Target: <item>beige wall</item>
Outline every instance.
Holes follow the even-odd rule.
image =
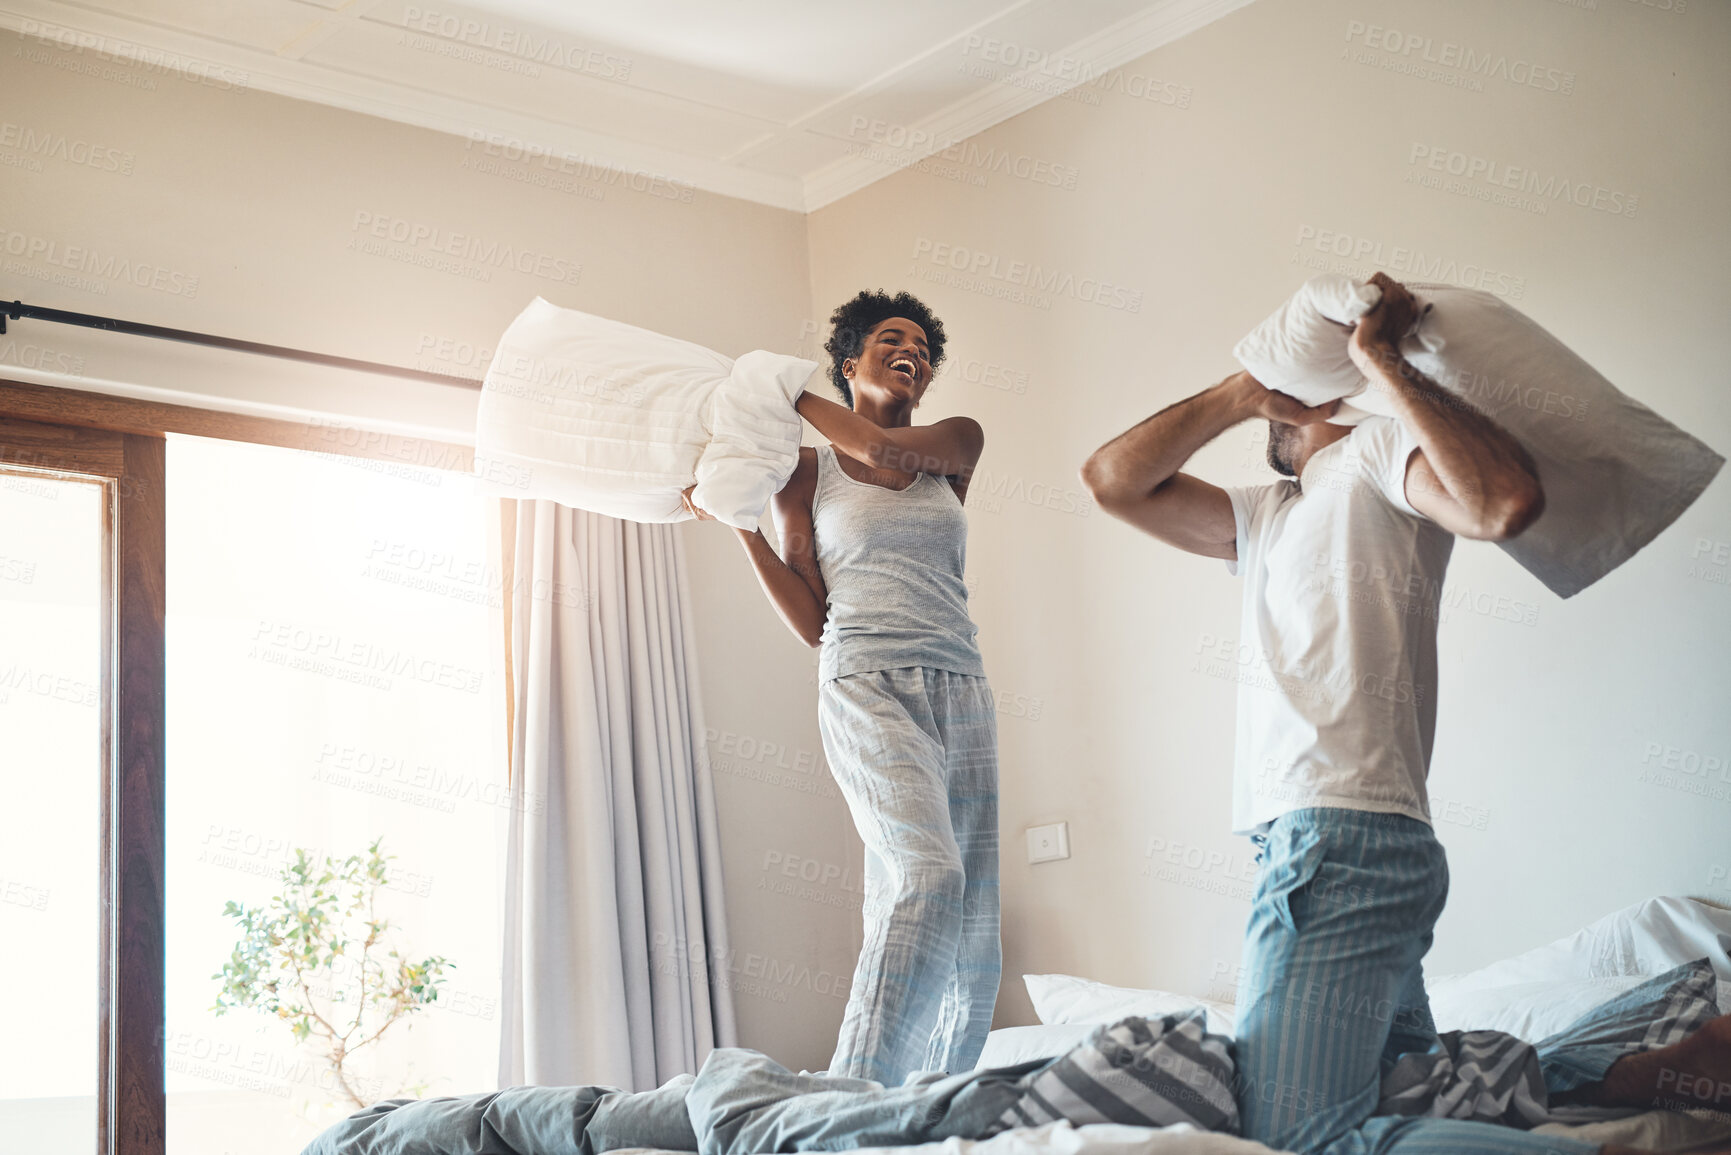
[[[1248,843],[1228,834],[1235,663],[1217,650],[1237,640],[1239,584],[1217,563],[1180,555],[1073,501],[1078,464],[1110,435],[1231,372],[1230,345],[1315,268],[1384,269],[1422,279],[1485,278],[1633,393],[1721,450],[1731,449],[1731,406],[1724,391],[1731,175],[1731,5],[1514,0],[1268,2],[1264,0],[1126,66],[1118,79],[1045,104],[968,142],[979,149],[884,180],[810,217],[816,301],[825,308],[864,285],[912,288],[939,310],[953,340],[928,410],[973,414],[987,429],[986,475],[971,493],[969,581],[989,674],[1001,696],[1006,978],[999,1023],[1032,1021],[1019,974],[1052,971],[1201,994],[1229,990],[1250,888]],[[1731,609],[1723,544],[1731,539],[1731,481],[1722,477],[1680,523],[1601,585],[1562,603],[1490,546],[1459,546],[1442,640],[1441,711],[1432,783],[1454,882],[1432,958],[1433,973],[1467,968],[1552,938],[1622,905],[1662,891],[1731,900],[1731,771],[1699,772],[1702,758],[1731,762]],[[1414,147],[1458,152],[1602,187],[1599,209],[1546,200],[1541,213],[1423,186]],[[1479,91],[1370,64],[1357,22],[1430,39],[1433,58],[1461,50],[1539,64],[1538,87],[1485,78]],[[1268,479],[1260,427],[1229,432],[1197,458],[1196,471],[1223,484]],[[1074,857],[1030,868],[1022,838],[1029,823],[1068,820]],[[1018,300],[1016,261],[1075,279],[1075,292]],[[1053,185],[992,170],[989,149],[1058,179]],[[1666,759],[1698,770],[1648,782]],[[1413,273],[1441,257],[1453,271]]]
[[[1233,686],[1211,649],[1236,638],[1238,585],[1217,564],[1173,554],[1089,509],[1075,476],[1086,453],[1123,427],[1227,373],[1231,343],[1315,267],[1405,272],[1440,259],[1506,293],[1631,391],[1722,450],[1731,445],[1722,374],[1731,126],[1731,8],[1623,1],[1262,2],[980,136],[959,153],[892,176],[807,218],[699,193],[682,202],[569,179],[564,189],[530,186],[459,139],[250,92],[222,91],[159,75],[147,90],[4,45],[0,121],[61,132],[128,157],[127,174],[60,162],[0,167],[0,230],[165,269],[163,287],[57,285],[41,257],[4,257],[4,297],[474,374],[493,338],[534,293],[736,352],[756,346],[813,353],[814,320],[862,286],[911,287],[938,308],[952,336],[949,365],[926,410],[978,416],[989,438],[970,504],[970,583],[990,675],[1001,697],[1006,978],[999,1023],[1032,1021],[1017,975],[1048,970],[1206,994],[1229,986],[1249,890],[1247,845],[1227,834]],[[1724,551],[1731,548],[1731,501],[1722,479],[1680,524],[1602,585],[1562,604],[1491,548],[1458,548],[1434,783],[1455,879],[1432,969],[1461,969],[1541,941],[1658,891],[1730,899],[1731,781],[1662,768],[1731,761],[1725,654],[1731,631]],[[824,769],[815,722],[815,659],[778,624],[725,529],[687,527],[736,949],[730,964],[745,1042],[798,1066],[828,1059],[858,944],[860,847]],[[224,406],[280,406],[462,437],[474,396],[22,324],[0,342],[0,369],[27,377],[26,359],[121,389],[186,388]],[[1547,201],[1543,214],[1421,186],[1414,146],[1474,155],[1597,186],[1633,215]],[[581,262],[576,284],[506,269],[439,271],[351,248],[359,212],[517,246],[554,273]],[[1358,22],[1539,66],[1539,88],[1486,78],[1478,90],[1381,68],[1346,33]],[[1197,470],[1223,483],[1263,478],[1261,431],[1246,426],[1204,451]],[[1072,859],[1029,868],[1021,839],[1028,824],[1063,819],[1071,823]],[[1018,261],[1068,278],[1064,291],[1017,298]]]

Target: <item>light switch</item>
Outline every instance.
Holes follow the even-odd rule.
[[[1070,858],[1067,821],[1030,827],[1027,831],[1028,862],[1032,864]]]

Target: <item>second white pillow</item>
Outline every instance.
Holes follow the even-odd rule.
[[[1111,1024],[1131,1015],[1149,1018],[1200,1008],[1207,1010],[1209,1031],[1230,1036],[1235,1031],[1235,1009],[1231,1004],[1207,1000],[1155,989],[1121,988],[1073,976],[1053,974],[1049,975],[1024,975],[1023,980],[1038,1016],[1043,1024]]]

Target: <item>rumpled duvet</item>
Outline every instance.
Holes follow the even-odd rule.
[[[904,1146],[954,1139],[981,1140],[1017,1127],[1067,1120],[1071,1125],[1122,1124],[1238,1132],[1231,1041],[1207,1032],[1202,1011],[1152,1020],[1133,1018],[1099,1029],[1084,1043],[1058,1059],[950,1076],[921,1075],[894,1089],[865,1080],[792,1073],[758,1052],[735,1048],[715,1049],[696,1077],[681,1075],[655,1091],[633,1094],[606,1087],[518,1087],[486,1094],[379,1103],[324,1131],[302,1155],[595,1155],[624,1148],[656,1148],[713,1155],[744,1155]],[[1566,1030],[1536,1045],[1496,1031],[1447,1032],[1433,1051],[1406,1056],[1384,1076],[1379,1114],[1466,1119],[1529,1128],[1548,1122],[1578,1122],[1635,1113],[1629,1110],[1547,1106],[1547,1095],[1579,1087],[1596,1058],[1669,1045],[1697,1029],[1718,1013],[1714,967],[1705,957],[1656,977],[1592,1011]]]

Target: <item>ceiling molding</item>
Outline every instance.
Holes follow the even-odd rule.
[[[222,66],[246,74],[248,88],[466,138],[481,133],[504,135],[567,152],[622,171],[651,173],[683,181],[705,191],[803,213],[804,194],[798,178],[760,172],[649,144],[613,137],[472,99],[385,80],[243,46],[223,43],[104,12],[49,0],[6,0],[0,8],[0,28],[23,35],[32,24],[74,29],[124,44],[173,53],[201,64]]]
[[[802,176],[766,171],[749,163],[755,152],[808,131],[800,126],[827,112],[849,107],[868,112],[875,97],[895,95],[906,68],[892,70],[850,91],[831,96],[786,123],[717,104],[709,105],[748,131],[752,122],[762,122],[763,133],[722,155],[699,155],[684,148],[601,132],[473,96],[399,79],[380,79],[346,67],[306,60],[301,55],[340,31],[310,27],[281,52],[202,35],[75,0],[0,0],[0,27],[22,35],[64,28],[99,39],[91,51],[110,56],[141,48],[244,74],[246,87],[465,138],[483,134],[514,138],[624,172],[654,174],[712,193],[806,214],[1062,94],[1052,77],[1024,67],[987,83],[910,125],[928,146],[908,150],[902,164],[885,164],[881,158],[854,154],[820,164]],[[1078,38],[1057,54],[1076,62],[1081,76],[1099,76],[1254,1],[1250,0],[1159,0],[1125,18]],[[664,112],[690,98],[624,85],[641,108]],[[940,51],[1026,5],[1024,0],[962,32],[948,35],[922,57]]]
[[[1150,9],[1081,39],[1063,50],[1062,56],[1076,60],[1083,75],[1096,76],[1131,61],[1254,1],[1250,0],[1165,0]],[[1053,98],[1083,81],[1058,89],[1015,84],[1012,79],[1042,75],[1024,68],[908,128],[936,144],[963,141]],[[865,157],[851,156],[829,163],[804,179],[803,211],[812,212],[892,174],[895,169]],[[903,168],[942,150],[936,146],[908,151]]]

